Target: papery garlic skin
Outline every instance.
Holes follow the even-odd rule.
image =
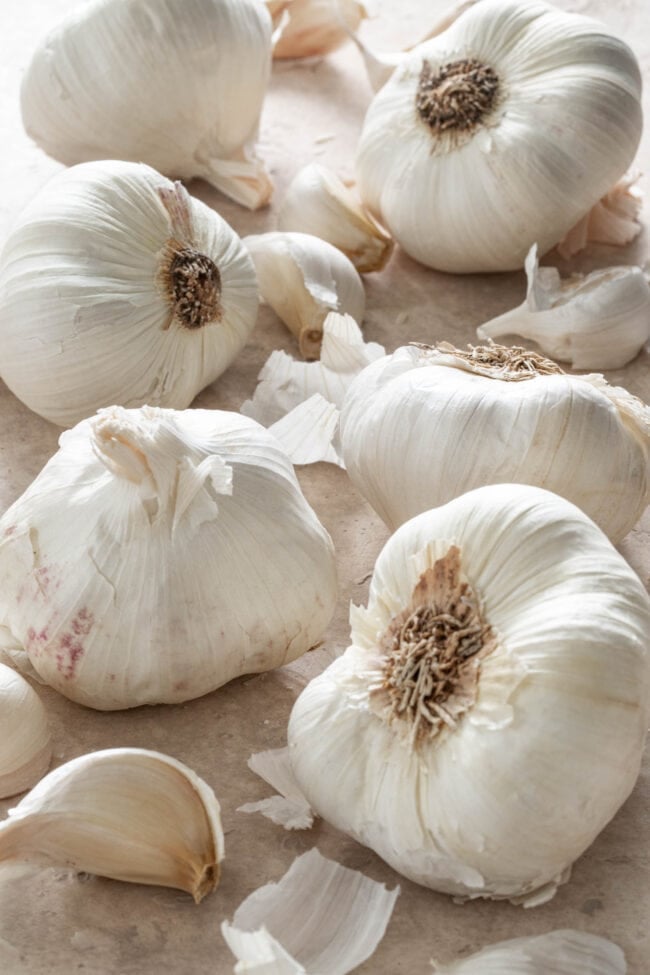
[[[217,886],[225,848],[218,801],[209,785],[184,764],[162,753],[136,748],[115,748],[80,756],[51,772],[9,813],[9,818],[0,824],[0,861],[16,860],[63,867],[124,881],[178,888],[192,894],[197,904]]]
[[[452,272],[500,271],[519,268],[535,240],[542,254],[554,246],[599,199],[608,192],[630,165],[641,137],[641,75],[632,51],[594,20],[567,13],[538,0],[482,0],[460,15],[446,32],[418,46],[402,61],[369,107],[359,144],[356,167],[360,197],[410,256],[431,267]]]
[[[439,966],[434,964],[434,972],[438,975],[505,975],[565,975],[625,975],[627,967],[622,950],[615,944],[603,938],[584,932],[568,929],[558,930],[534,937],[525,937],[506,941],[491,945],[475,954],[448,965]]]
[[[101,710],[191,700],[243,674],[264,671],[293,660],[319,641],[331,617],[337,599],[333,543],[302,495],[292,465],[275,438],[255,422],[236,413],[196,410],[177,412],[146,407],[140,410],[107,409],[62,435],[59,450],[28,489],[0,519],[0,622],[24,648],[40,677],[69,699]]]
[[[79,165],[56,175],[20,215],[0,255],[0,375],[13,392],[36,413],[59,425],[68,426],[113,403],[135,408],[144,404],[183,409],[227,368],[245,344],[255,324],[258,304],[255,271],[247,252],[237,235],[217,213],[147,166],[118,161],[105,161]]]
[[[22,676],[4,664],[0,664],[0,798],[15,795],[32,787],[46,772],[51,759],[51,739],[46,712],[37,694]]]
[[[557,245],[557,251],[564,259],[569,259],[592,242],[621,246],[628,244],[638,236],[642,228],[639,218],[643,205],[643,195],[636,185],[641,173],[627,174],[587,212]]]
[[[438,348],[407,346],[367,367],[350,385],[341,414],[340,435],[343,458],[351,480],[391,529],[419,513],[482,485],[512,482],[531,484],[551,490],[573,502],[595,521],[614,543],[620,541],[645,511],[650,480],[650,409],[624,389],[609,386],[600,375],[577,377],[563,373],[559,366],[527,350],[498,346],[478,347],[472,352],[462,352],[443,342]]]
[[[594,524],[574,506],[553,494],[523,484],[480,488],[409,521],[390,538],[376,562],[366,609],[352,607],[350,649],[304,689],[292,710],[288,733],[291,764],[299,785],[318,815],[374,850],[400,873],[433,889],[466,897],[524,899],[530,906],[548,899],[632,790],[640,766],[650,706],[650,600],[637,576]],[[423,716],[418,727],[391,708],[384,689],[395,674],[395,646],[406,640],[402,613],[415,604],[454,617],[460,628],[447,645],[451,667],[447,686],[432,664],[422,663],[413,708],[426,704],[435,724]],[[418,587],[433,574],[444,598],[417,602]],[[478,601],[479,630],[463,630],[462,617],[469,598]],[[455,587],[449,560],[455,550],[469,593]],[[427,647],[435,645],[434,629],[421,637]],[[479,640],[465,659],[464,640]],[[432,699],[426,686],[442,688]]]
[[[22,117],[27,133],[51,156],[67,165],[98,159],[120,159],[147,163],[171,178],[204,178],[241,204],[254,208],[268,202],[273,187],[263,165],[255,158],[253,148],[270,71],[271,55],[271,20],[262,3],[251,0],[95,0],[74,10],[38,47],[25,74],[21,90]]]
[[[267,7],[279,26],[279,35],[273,45],[273,59],[284,59],[319,56],[329,53],[348,41],[350,31],[356,30],[361,22],[367,15],[366,6],[356,0],[289,0],[266,0]],[[287,17],[284,23],[279,23],[279,18],[283,13]]]

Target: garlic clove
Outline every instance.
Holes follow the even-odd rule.
[[[266,4],[273,19],[274,26],[280,26],[279,35],[274,41],[273,59],[285,59],[320,56],[335,50],[348,40],[349,32],[355,30],[367,15],[366,6],[356,0],[266,0]],[[286,14],[284,23],[280,25],[280,16]]]
[[[506,335],[516,335],[535,341],[546,355],[571,363],[575,369],[614,369],[624,366],[635,357],[650,337],[650,287],[642,270],[637,267],[626,266],[601,269],[584,276],[575,275],[563,281],[555,268],[539,268],[536,248],[534,244],[525,262],[528,281],[527,299],[519,306],[477,327],[478,338],[490,340]]]
[[[319,358],[325,318],[332,311],[350,315],[357,321],[361,321],[365,310],[365,294],[361,278],[348,258],[329,243],[309,234],[273,232],[244,238],[243,243],[247,247],[255,265],[260,294],[298,339],[300,352],[307,359]]]
[[[197,904],[217,886],[225,848],[219,804],[211,788],[186,765],[159,752],[133,748],[116,748],[80,756],[49,773],[12,811],[0,827],[0,861],[16,860],[65,867],[118,880],[177,888],[191,894]]]
[[[4,664],[0,664],[0,798],[16,795],[32,787],[45,773],[50,763],[52,750],[50,734],[45,710],[38,696],[24,678]]]
[[[468,957],[448,965],[434,965],[434,972],[438,975],[501,975],[505,972],[509,975],[625,975],[627,968],[623,952],[617,945],[606,939],[581,931],[567,929],[553,931],[539,936],[514,939],[494,944]]]
[[[640,177],[639,173],[628,173],[580,219],[557,246],[557,250],[561,257],[568,259],[585,248],[590,242],[622,246],[632,242],[640,233],[642,226],[638,219],[643,203],[643,194],[635,185]]]
[[[393,248],[393,241],[372,217],[365,212],[352,191],[346,187],[336,174],[319,164],[313,163],[300,170],[288,188],[278,215],[278,227],[280,231],[295,231],[311,234],[328,242],[343,252],[361,274],[381,270],[390,258]]]
[[[238,203],[252,210],[260,209],[269,203],[274,189],[273,184],[263,162],[257,158],[253,150],[248,147],[244,147],[229,159],[209,159],[202,164],[196,175],[208,181],[223,193]]]
[[[249,768],[280,793],[270,798],[242,805],[236,811],[249,813],[260,812],[276,824],[281,825],[286,829],[308,829],[313,825],[314,814],[296,782],[291,768],[288,747],[252,754],[247,763]]]

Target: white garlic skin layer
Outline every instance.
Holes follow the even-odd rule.
[[[15,395],[35,412],[60,426],[68,426],[113,403],[135,408],[144,404],[183,409],[230,365],[253,331],[258,305],[254,265],[238,236],[218,214],[146,165],[116,161],[103,161],[78,165],[55,176],[20,215],[0,255],[0,375]],[[191,251],[216,268],[213,315],[206,309],[203,323],[190,327],[178,312],[168,271],[175,256]],[[190,289],[188,314],[196,313]]]
[[[243,204],[255,206],[267,201],[272,189],[268,176],[252,156],[251,147],[255,138],[271,66],[271,20],[263,4],[252,0],[96,0],[76,8],[36,49],[21,85],[21,109],[26,132],[45,152],[66,165],[101,159],[120,159],[147,163],[171,178],[203,177]]]
[[[521,268],[531,245],[538,242],[540,255],[551,249],[622,176],[635,155],[642,129],[640,70],[632,51],[601,24],[576,14],[569,14],[538,0],[482,0],[463,13],[447,31],[412,50],[371,103],[360,138],[356,168],[361,198],[409,255],[428,266],[451,272],[501,271]],[[433,71],[463,60],[478,61],[497,74],[498,89],[481,119],[466,129],[448,129],[435,133],[416,110],[416,96],[424,60]]]
[[[581,931],[566,929],[553,931],[538,936],[519,938],[491,945],[475,954],[444,966],[433,965],[436,975],[528,975],[625,975],[627,968],[623,952],[617,945],[603,938]]]
[[[231,412],[195,410],[176,412],[145,407],[141,410],[108,409],[62,435],[59,450],[27,490],[0,519],[0,621],[27,652],[33,666],[44,681],[70,699],[101,710],[191,700],[243,674],[261,672],[292,661],[319,641],[332,615],[336,599],[336,574],[332,541],[301,493],[292,465],[273,436],[254,421]]]
[[[617,544],[634,525],[645,509],[649,484],[650,410],[623,389],[608,386],[601,377],[578,377],[562,373],[513,381],[477,374],[456,363],[452,355],[433,356],[417,347],[404,347],[367,367],[351,384],[343,405],[340,430],[343,458],[351,480],[392,530],[417,514],[482,485],[506,482],[528,483],[551,490],[576,504]]]
[[[271,9],[278,6],[282,12],[286,11],[287,21],[282,27],[273,49],[273,59],[284,59],[321,56],[335,50],[349,40],[349,34],[342,25],[343,22],[350,32],[356,30],[361,22],[367,15],[364,5],[355,0],[292,0],[288,3],[277,4],[274,0],[267,0],[267,6]]]
[[[389,540],[376,562],[366,609],[351,611],[351,647],[303,691],[291,713],[288,736],[292,769],[308,802],[324,819],[371,848],[400,873],[435,890],[471,897],[508,898],[551,896],[573,862],[589,846],[632,790],[640,766],[650,706],[650,601],[638,577],[586,515],[559,497],[526,485],[499,485],[479,489],[407,522]],[[376,645],[392,618],[404,609],[436,546],[445,551],[452,544],[459,546],[462,569],[479,600],[483,618],[496,631],[497,648],[480,660],[476,698],[451,731],[444,725],[435,738],[412,749],[408,735],[370,704],[369,688],[380,683],[384,658]]]
[[[51,759],[51,739],[45,709],[37,694],[24,678],[9,667],[0,663],[0,798],[15,795],[32,787],[46,772]]]

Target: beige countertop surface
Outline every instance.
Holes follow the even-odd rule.
[[[295,856],[316,845],[322,853],[402,891],[388,929],[376,953],[357,971],[377,975],[427,973],[431,957],[445,962],[502,939],[573,927],[612,938],[625,949],[630,975],[650,973],[650,762],[648,758],[631,797],[574,868],[572,877],[549,903],[529,911],[506,903],[474,902],[463,905],[402,879],[375,855],[319,820],[311,831],[286,832],[261,816],[236,813],[239,805],[271,795],[271,790],[245,766],[251,752],[284,745],[290,707],[303,685],[347,646],[349,601],[364,602],[373,562],[388,532],[340,470],[323,464],[298,470],[303,490],[334,539],[340,579],[340,600],[322,648],[275,672],[242,678],[203,698],[183,705],[150,707],[102,714],[76,705],[46,687],[37,687],[51,718],[56,765],[91,750],[117,746],[136,746],[161,750],[188,764],[213,787],[222,805],[227,854],[219,888],[198,907],[183,893],[19,865],[0,865],[0,974],[118,975],[208,975],[231,972],[234,961],[221,936],[220,925],[252,890],[283,875]],[[190,186],[191,191],[222,213],[241,235],[275,228],[276,205],[297,168],[315,159],[351,177],[355,141],[371,94],[358,53],[350,44],[327,58],[276,65],[263,116],[259,152],[268,162],[277,186],[273,206],[259,213],[246,212],[200,182]],[[523,300],[524,274],[453,276],[422,269],[398,250],[384,272],[364,278],[367,292],[366,338],[384,343],[389,352],[407,340],[472,342],[475,325]],[[0,20],[3,54],[0,64],[0,242],[14,216],[59,166],[30,143],[22,128],[18,106],[19,81],[37,38],[75,4],[71,0],[1,0]],[[0,502],[3,511],[25,489],[56,449],[60,430],[29,411],[0,384]],[[252,340],[227,373],[197,398],[196,406],[237,409],[253,391],[257,374],[272,348],[297,352],[292,338],[267,307],[262,309]],[[383,49],[414,42],[446,8],[442,0],[384,0],[376,5],[381,16],[364,26],[364,36]],[[647,76],[650,65],[650,8],[645,0],[562,0],[560,6],[600,17],[632,44]],[[644,263],[648,241],[646,233],[621,252],[598,246],[569,264],[549,258],[563,270],[588,270],[613,263]],[[648,585],[650,519],[647,514],[620,549]],[[607,376],[650,401],[649,357],[643,352],[631,365]],[[650,134],[646,132],[637,165],[648,170]],[[0,814],[16,803],[0,801]]]

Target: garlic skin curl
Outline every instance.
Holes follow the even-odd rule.
[[[343,458],[351,480],[392,530],[417,514],[482,485],[513,482],[537,485],[559,494],[580,507],[616,544],[625,536],[645,510],[650,482],[650,408],[622,388],[610,386],[601,375],[577,376],[566,374],[554,363],[533,352],[518,347],[478,346],[466,351],[442,342],[438,347],[408,346],[370,364],[351,384],[343,404],[339,433]]]
[[[8,666],[0,663],[0,798],[15,795],[31,787],[45,774],[51,759],[51,739],[45,710],[37,694],[23,677]]]
[[[235,413],[212,410],[171,411],[147,407],[130,411],[115,406],[63,433],[58,451],[27,490],[0,519],[0,624],[27,653],[33,667],[44,681],[70,699],[101,710],[186,701],[204,694],[243,674],[261,672],[292,661],[319,641],[332,615],[336,599],[336,574],[332,541],[301,493],[292,465],[274,437],[254,421]]]
[[[70,426],[101,408],[116,404],[132,407],[148,405],[183,409],[230,365],[253,331],[258,307],[256,279],[252,262],[238,236],[218,214],[146,165],[117,161],[104,161],[78,165],[53,177],[20,215],[0,255],[0,375],[15,395],[39,415],[61,426]]]
[[[263,4],[254,0],[95,0],[77,8],[39,44],[25,73],[21,90],[22,118],[27,133],[47,154],[67,165],[106,158],[148,163],[169,177],[187,180],[200,176],[242,205],[255,209],[269,201],[273,185],[253,149],[271,66],[271,20]]]
[[[641,75],[632,51],[598,22],[562,11],[539,0],[482,0],[463,12],[445,32],[416,47],[401,61],[368,110],[358,148],[356,168],[361,199],[409,255],[427,266],[450,272],[502,271],[520,268],[535,240],[542,255],[556,244],[624,174],[636,152],[642,130]]]
[[[377,559],[366,608],[351,607],[351,647],[305,688],[293,708],[288,733],[291,766],[308,803],[327,821],[369,847],[409,879],[439,891],[470,898],[517,899],[530,907],[549,899],[567,878],[571,864],[584,852],[631,792],[640,767],[650,707],[650,600],[640,580],[599,529],[572,504],[550,493],[524,484],[482,487],[407,522],[391,537]]]

